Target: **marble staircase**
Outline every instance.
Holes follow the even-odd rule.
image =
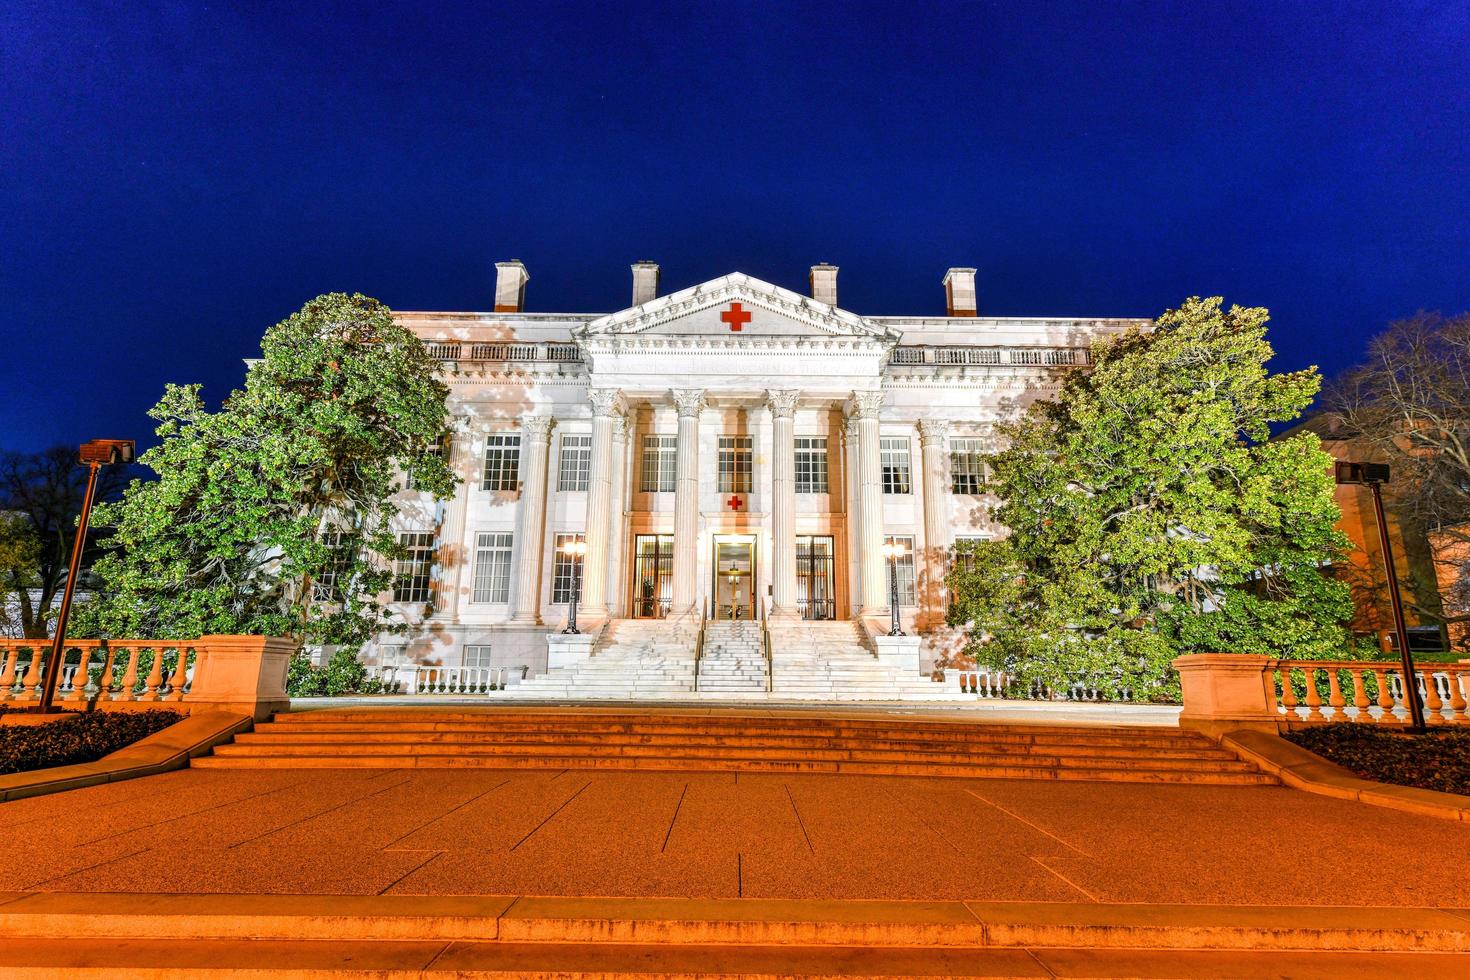
[[[593,649],[591,657],[580,663],[551,670],[507,689],[500,695],[507,699],[557,700],[676,700],[692,697],[695,685],[695,650],[698,622],[638,619],[622,619],[609,622]]]
[[[720,695],[765,697],[769,679],[760,622],[741,619],[741,621],[713,621],[706,624],[704,645],[699,664],[697,689],[703,699]]]
[[[784,622],[774,621],[770,624],[772,656],[772,698],[783,700],[850,701],[943,701],[972,702],[976,699],[952,685],[938,684],[909,670],[879,659],[863,640],[861,623],[850,621],[812,621]]]

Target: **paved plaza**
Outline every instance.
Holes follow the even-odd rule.
[[[1470,826],[1280,788],[733,773],[366,769],[362,770],[190,770],[0,805],[0,830],[11,844],[0,851],[0,891],[308,894],[630,896],[1290,905],[1470,906],[1464,859],[1470,851]]]

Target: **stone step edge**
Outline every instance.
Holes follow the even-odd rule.
[[[1470,911],[1417,908],[1180,905],[945,901],[707,899],[511,896],[340,896],[82,893],[31,892],[0,895],[0,939],[49,939],[69,935],[85,920],[88,939],[318,940],[366,942],[424,940],[530,943],[756,945],[989,948],[1023,947],[1144,949],[1470,952]]]

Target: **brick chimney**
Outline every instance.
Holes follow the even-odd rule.
[[[943,281],[945,287],[947,315],[953,317],[973,317],[978,315],[975,280],[976,268],[950,268],[945,275]]]
[[[639,306],[656,298],[658,294],[660,271],[658,264],[647,260],[640,260],[632,265],[632,306]]]
[[[522,312],[524,304],[525,286],[529,279],[529,275],[521,261],[516,259],[506,262],[496,262],[496,284],[494,312]]]
[[[818,301],[833,306],[837,305],[837,283],[838,267],[826,263],[822,263],[811,267],[809,279],[812,297]]]

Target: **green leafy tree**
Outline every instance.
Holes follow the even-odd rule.
[[[1237,652],[1306,657],[1341,656],[1351,640],[1344,623],[1351,614],[1349,591],[1326,570],[1347,543],[1337,531],[1331,460],[1311,432],[1272,441],[1269,425],[1297,417],[1321,385],[1316,369],[1272,375],[1264,309],[1222,308],[1220,298],[1192,298],[1161,316],[1152,330],[1133,330],[1094,347],[1094,370],[1070,374],[1056,399],[1035,403],[1021,418],[1000,428],[1008,446],[991,459],[1001,504],[996,516],[1011,532],[1006,541],[984,543],[958,555],[949,582],[954,597],[950,622],[969,626],[969,651],[982,662],[1008,671],[1023,683],[1059,688],[1083,674],[1104,693],[1163,696],[1173,687],[1169,662],[1183,652]]]
[[[24,514],[0,511],[0,635],[12,635],[23,632],[22,616],[11,612],[12,600],[17,611],[24,609],[21,599],[37,584],[40,546],[30,522]]]
[[[139,459],[158,475],[154,482],[133,481],[120,503],[99,508],[98,521],[114,528],[107,555],[94,568],[102,583],[100,598],[88,610],[95,627],[114,635],[189,637],[210,633],[284,634],[309,642],[357,644],[387,624],[380,597],[391,585],[391,560],[401,554],[390,526],[405,470],[418,488],[442,498],[451,495],[455,481],[438,450],[446,434],[446,387],[436,377],[437,365],[414,334],[394,324],[388,308],[362,295],[329,294],[318,297],[264,334],[261,359],[249,367],[243,389],[232,392],[217,413],[206,410],[197,385],[170,386],[152,411],[162,443]]]

